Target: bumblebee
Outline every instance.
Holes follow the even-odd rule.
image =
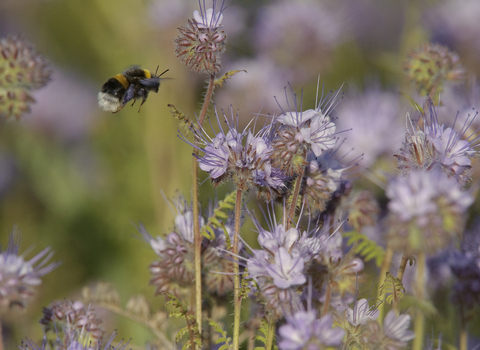
[[[103,110],[115,113],[121,110],[125,105],[127,103],[133,99],[132,107],[137,100],[142,100],[139,111],[146,100],[149,92],[153,91],[157,94],[159,89],[161,76],[168,71],[168,69],[159,75],[156,74],[158,70],[153,75],[149,70],[138,68],[131,68],[124,71],[122,74],[118,74],[111,78],[102,86],[101,90],[98,94],[98,104]]]

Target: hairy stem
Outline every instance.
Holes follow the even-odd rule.
[[[407,263],[409,259],[407,255],[405,254],[403,254],[402,258],[397,275],[397,277],[401,282],[403,279],[403,278]]]
[[[328,314],[329,307],[331,295],[331,286],[330,282],[328,282],[326,288],[325,301],[323,306],[322,317]]]
[[[275,330],[276,323],[273,317],[270,317],[268,321],[268,331],[265,346],[265,350],[271,350],[273,347],[273,342],[274,338]]]
[[[1,318],[0,319],[0,350],[3,350],[4,349],[3,342],[3,332]]]
[[[202,334],[202,298],[201,259],[201,246],[202,238],[200,233],[199,212],[198,185],[198,167],[197,158],[199,151],[195,146],[193,150],[192,169],[192,198],[194,241],[194,251],[195,259],[194,257],[195,269],[195,296],[196,294],[195,302],[196,318],[199,334]],[[201,130],[213,93],[214,87],[214,75],[211,75],[210,78],[206,96],[202,108],[198,121],[198,130]],[[197,146],[198,141],[195,137],[194,141],[194,145]]]
[[[303,178],[303,174],[298,176],[295,180],[294,190],[292,194],[290,208],[288,214],[286,230],[290,229],[292,225],[293,220],[295,216],[296,206],[297,208],[297,203]]]
[[[377,320],[381,326],[385,313],[385,295],[382,293],[380,293],[381,286],[382,286],[386,278],[386,274],[390,268],[393,256],[393,250],[388,244],[387,247],[384,258],[382,264],[380,273],[380,277],[377,294],[377,299],[382,301],[379,307],[379,315]]]
[[[241,222],[242,196],[242,191],[239,189],[237,189],[236,201],[235,210],[235,229],[233,242],[232,247],[232,252],[234,263],[233,267],[234,275],[234,319],[233,340],[232,345],[234,350],[239,350],[240,319],[241,311],[241,292],[240,279],[238,259],[238,247]]]
[[[422,252],[417,255],[417,274],[415,284],[415,290],[416,298],[420,303],[424,301],[425,297],[425,272],[426,260],[425,253]],[[425,323],[425,316],[422,310],[416,310],[415,321],[414,329],[415,337],[413,341],[412,350],[422,350],[423,348],[424,333]]]

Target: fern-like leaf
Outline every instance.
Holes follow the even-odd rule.
[[[386,277],[384,282],[380,288],[380,295],[386,295],[386,302],[390,305],[394,303],[398,304],[404,297],[405,288],[404,288],[402,283],[399,279],[395,277],[389,272],[387,272]]]
[[[214,83],[216,87],[222,87],[226,80],[230,78],[234,75],[240,72],[248,72],[245,70],[233,70],[227,72],[221,77],[217,79],[215,79]]]
[[[181,317],[185,318],[186,326],[178,331],[175,340],[177,343],[183,338],[185,334],[189,334],[189,340],[183,345],[182,350],[190,349],[195,350],[196,347],[200,348],[202,344],[201,343],[201,339],[196,321],[194,316],[188,314],[188,310],[181,302],[177,297],[170,293],[166,292],[161,292],[166,296],[168,300],[164,306],[173,306],[176,310],[169,313],[169,316],[174,318]]]
[[[188,118],[186,114],[179,110],[176,106],[172,104],[170,104],[166,105],[170,108],[170,112],[174,118],[180,121],[180,126],[185,132],[188,135],[189,132],[196,129],[195,124]]]
[[[347,245],[353,245],[354,252],[360,255],[364,258],[364,261],[369,261],[375,258],[376,267],[380,267],[384,258],[385,254],[385,250],[375,242],[371,240],[363,234],[355,231],[351,231],[349,232],[345,232],[343,235],[348,238]]]
[[[266,339],[268,335],[268,322],[265,318],[263,319],[262,319],[260,327],[258,330],[260,333],[261,334],[257,334],[254,339],[259,342],[263,343],[263,346],[255,347],[254,350],[265,350],[266,340]]]
[[[223,344],[217,349],[220,350],[226,350],[230,348],[231,346],[231,338],[227,336],[227,332],[223,330],[223,328],[212,319],[209,319],[209,325],[213,327],[214,329],[220,336],[215,343],[216,344]]]
[[[230,216],[225,212],[234,209],[236,201],[236,191],[229,194],[221,201],[219,201],[211,216],[208,218],[207,222],[201,229],[201,234],[205,237],[210,240],[215,240],[215,235],[214,230],[222,227],[223,225],[220,219],[226,219]]]

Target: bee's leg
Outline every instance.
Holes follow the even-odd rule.
[[[140,112],[142,105],[145,103],[146,99],[145,97],[144,97],[140,105],[138,112]]]
[[[125,105],[124,103],[117,111],[111,113],[117,113],[122,110]]]

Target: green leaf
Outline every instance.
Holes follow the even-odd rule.
[[[351,231],[343,233],[344,237],[348,238],[347,244],[353,246],[354,252],[358,254],[363,257],[364,261],[369,261],[374,259],[377,266],[380,267],[382,263],[383,259],[385,255],[385,250],[375,242],[371,240],[363,234],[355,231]]]
[[[404,288],[402,283],[399,279],[395,277],[389,272],[387,272],[386,277],[384,282],[380,288],[380,295],[386,295],[386,302],[391,305],[391,304],[400,302],[404,297],[405,288]]]
[[[222,87],[226,80],[230,78],[234,75],[240,72],[248,72],[245,70],[234,70],[226,72],[222,77],[215,79],[214,83],[216,85],[214,86]]]

